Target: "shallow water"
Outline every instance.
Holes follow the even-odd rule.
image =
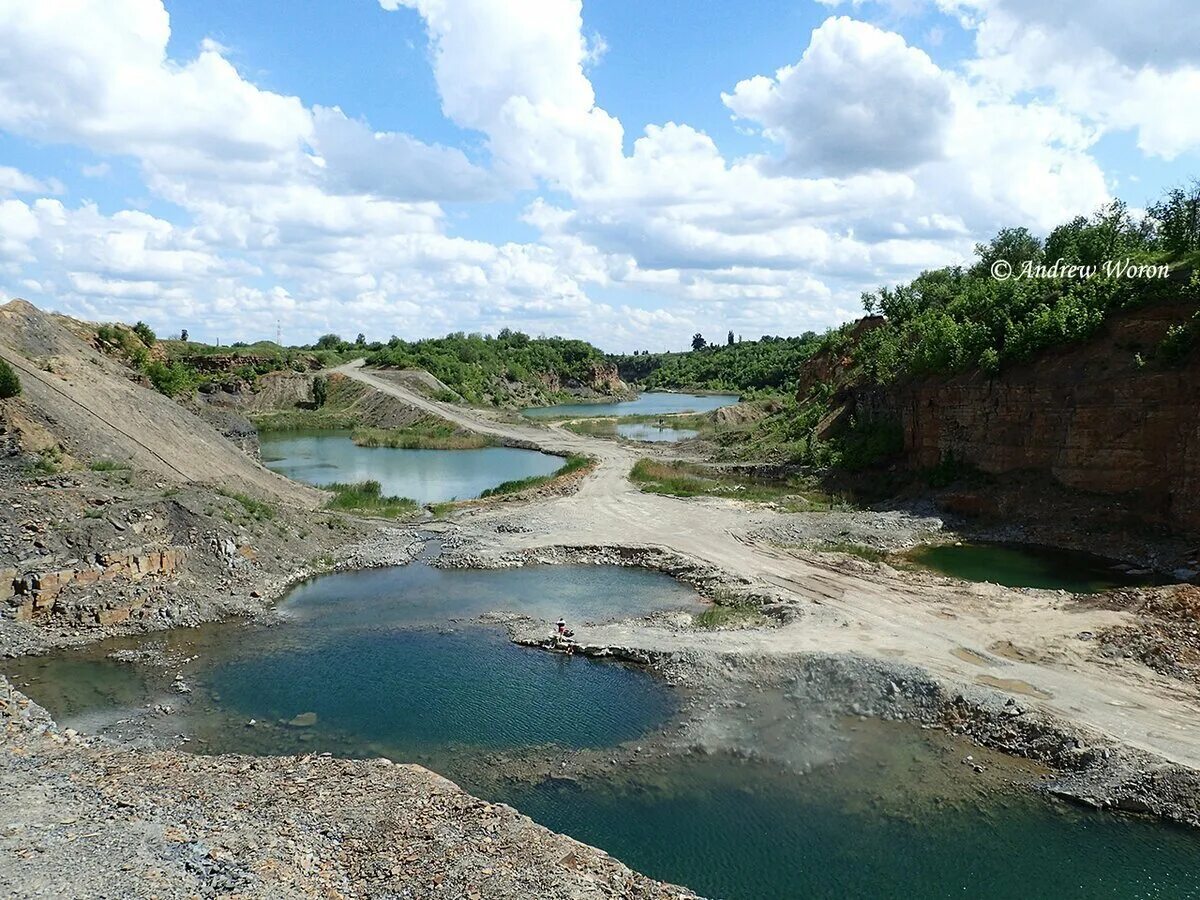
[[[680,429],[646,423],[618,423],[615,429],[617,434],[628,439],[647,442],[678,442],[696,437],[700,432],[689,429]]]
[[[1029,587],[1066,590],[1075,593],[1094,593],[1120,587],[1164,583],[1153,574],[1131,575],[1117,568],[1115,561],[1081,552],[1031,545],[977,542],[919,547],[907,554],[907,558],[922,566],[946,575],[970,581],[987,582],[1014,587]]]
[[[719,898],[847,897],[1199,897],[1195,867],[1200,841],[1196,834],[1132,819],[1075,811],[1012,786],[1009,801],[986,797],[963,755],[984,752],[906,724],[812,717],[787,694],[748,695],[750,716],[735,706],[718,733],[725,739],[752,739],[787,766],[715,755],[652,760],[609,769],[603,752],[604,776],[510,781],[506,772],[545,772],[571,748],[604,748],[657,731],[677,713],[679,698],[663,681],[635,668],[516,647],[498,627],[477,624],[480,611],[499,610],[578,622],[700,606],[695,593],[657,572],[609,567],[531,567],[501,571],[439,570],[418,562],[404,567],[325,576],[298,587],[281,607],[283,621],[271,626],[226,623],[120,640],[2,664],[15,683],[69,725],[92,731],[148,703],[170,703],[177,711],[153,719],[166,735],[188,734],[194,751],[262,754],[329,751],[339,755],[421,762],[491,800],[510,803],[542,824],[603,848],[639,870]],[[122,663],[106,656],[115,650],[153,651],[162,662]],[[191,686],[187,696],[171,692],[176,672]]]
[[[347,432],[330,431],[263,432],[260,436],[262,455],[267,467],[287,477],[319,486],[336,482],[351,483],[367,480],[380,481],[384,495],[408,497],[422,504],[457,499],[470,499],[505,481],[551,474],[562,465],[562,458],[534,451],[504,447],[492,447],[468,450],[418,450],[381,447],[369,448],[355,445]]]
[[[703,395],[667,392],[647,392],[639,395],[635,400],[603,403],[571,403],[525,409],[522,414],[532,417],[548,417],[569,416],[574,417],[640,415],[653,415],[692,412],[707,412],[736,403],[739,396],[721,394]]]
[[[606,746],[635,738],[662,724],[676,710],[676,697],[660,679],[634,668],[577,657],[565,657],[512,645],[502,628],[477,622],[484,612],[518,613],[544,619],[609,620],[661,610],[701,608],[697,594],[667,576],[643,570],[592,566],[532,567],[497,571],[442,570],[418,562],[408,566],[324,576],[299,586],[280,607],[284,621],[268,627],[225,623],[107,642],[86,649],[19,661],[9,668],[16,682],[66,725],[95,728],[149,702],[181,706],[162,726],[195,737],[197,748],[212,752],[286,753],[321,747],[340,754],[442,762],[445,774],[454,775],[451,755],[463,747],[491,750],[549,744],[570,747]],[[154,650],[171,660],[167,667],[119,662],[106,656],[114,650]],[[171,688],[178,671],[192,690],[185,705]]]

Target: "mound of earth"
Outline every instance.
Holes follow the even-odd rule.
[[[226,440],[218,430],[170,399],[130,379],[128,369],[108,359],[66,327],[63,321],[19,299],[0,306],[0,354],[17,372],[24,388],[20,400],[8,402],[10,428],[27,434],[36,442],[45,444],[44,432],[53,436],[63,452],[84,463],[106,460],[119,461],[176,483],[197,483],[283,500],[295,505],[314,506],[321,500],[319,492],[291,482],[261,467]]]

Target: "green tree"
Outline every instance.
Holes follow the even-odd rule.
[[[313,381],[312,386],[312,397],[313,403],[316,408],[320,408],[326,403],[328,396],[328,378],[325,376],[316,376]]]
[[[337,350],[341,348],[343,342],[339,335],[333,333],[329,333],[318,338],[316,345],[317,349],[330,350]]]
[[[699,351],[704,349],[708,345],[701,333],[696,333],[692,339],[691,345],[693,351]]]
[[[0,359],[0,399],[6,399],[20,395],[22,390],[21,384],[18,376],[14,369],[4,360]]]
[[[152,329],[145,323],[139,320],[133,327],[133,331],[145,346],[149,347],[154,345],[156,341],[156,336]]]

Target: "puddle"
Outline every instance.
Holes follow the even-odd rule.
[[[1074,593],[1095,593],[1117,588],[1165,583],[1163,579],[1149,572],[1121,570],[1118,562],[1081,552],[1031,545],[981,542],[922,546],[907,553],[905,558],[939,573],[969,581],[994,583],[1012,587],[1028,587],[1065,590]]]

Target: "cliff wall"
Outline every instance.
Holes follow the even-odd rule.
[[[856,403],[868,417],[895,416],[903,428],[906,462],[913,467],[928,467],[950,457],[994,474],[1023,470],[1043,472],[1067,487],[1102,494],[1121,495],[1144,519],[1200,531],[1200,353],[1194,352],[1182,366],[1168,367],[1152,360],[1151,354],[1170,326],[1184,320],[1194,309],[1180,304],[1138,310],[1114,318],[1101,334],[1087,343],[1056,349],[1024,364],[1008,366],[993,378],[980,373],[916,380],[884,392],[861,392]]]

